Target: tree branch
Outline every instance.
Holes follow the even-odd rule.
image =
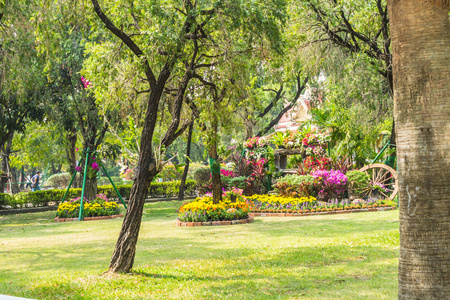
[[[279,90],[277,91],[270,89],[268,90],[275,92],[276,94],[272,101],[269,104],[265,109],[265,110],[258,115],[258,118],[261,118],[265,116],[274,106],[278,101],[281,97],[282,98],[285,93],[283,91],[283,85],[281,85]]]
[[[299,72],[296,79],[297,83],[297,90],[296,94],[290,104],[283,108],[280,112],[264,129],[259,132],[256,136],[260,137],[260,136],[264,135],[277,124],[284,114],[290,110],[297,102],[302,92],[306,87],[306,85],[308,81],[308,77],[304,80],[303,84],[301,83],[300,76],[300,72]]]
[[[125,43],[132,52],[139,58],[144,57],[143,61],[145,73],[152,89],[156,86],[157,82],[153,72],[151,69],[148,61],[141,50],[130,37],[121,30],[116,27],[111,21],[103,12],[97,0],[91,0],[95,11],[98,16],[105,25],[108,30],[110,31]]]

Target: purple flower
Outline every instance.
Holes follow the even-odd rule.
[[[97,170],[98,172],[99,168],[99,167],[97,163],[95,162],[93,163],[92,164],[92,169]]]
[[[76,166],[75,169],[77,171],[81,173],[82,172],[82,168],[80,166]]]
[[[94,160],[96,160],[96,158],[94,157],[91,158]]]

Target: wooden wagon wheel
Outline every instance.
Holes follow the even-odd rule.
[[[375,164],[367,165],[360,169],[360,171],[365,172],[369,177],[372,183],[377,183],[385,187],[387,189],[384,191],[379,191],[386,199],[393,200],[397,194],[399,188],[398,179],[398,175],[396,171],[392,168],[384,164],[377,163]],[[367,188],[364,192],[365,196],[370,198],[373,194],[373,190],[371,188]]]

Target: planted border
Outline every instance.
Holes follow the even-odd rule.
[[[253,212],[249,212],[249,216],[256,217],[256,216],[263,217],[296,217],[316,215],[337,214],[355,213],[360,212],[374,212],[394,210],[398,208],[395,206],[388,206],[386,207],[360,208],[350,209],[328,209],[324,211],[320,210],[321,211],[295,212],[281,212],[275,211]]]
[[[91,221],[109,219],[113,219],[123,217],[124,215],[122,212],[121,214],[108,216],[104,216],[86,217],[85,216],[84,221]],[[79,218],[62,218],[56,217],[55,220],[57,222],[66,222],[79,221]]]
[[[0,209],[5,209],[4,206],[10,206],[13,208],[20,208],[25,207],[30,203],[33,207],[48,206],[52,203],[59,203],[63,197],[66,191],[65,189],[54,189],[50,190],[43,190],[32,192],[22,192],[12,196],[8,194],[0,193]],[[178,196],[180,181],[173,181],[171,182],[155,182],[150,185],[147,196],[153,198],[166,198],[174,196]],[[98,186],[98,192],[106,195],[110,199],[117,199],[117,195],[112,185],[108,185],[104,186]],[[123,198],[129,198],[132,185],[120,185],[116,186]],[[81,188],[71,188],[67,194],[66,201],[72,198],[81,197]],[[196,182],[192,180],[187,180],[185,194],[190,195],[194,194],[195,190]]]
[[[245,219],[233,220],[214,221],[200,222],[183,222],[178,219],[177,220],[175,224],[177,226],[184,227],[188,227],[209,226],[217,226],[234,225],[251,223],[254,221],[254,217],[249,215],[249,217]]]

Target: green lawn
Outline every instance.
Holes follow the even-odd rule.
[[[213,227],[175,227],[176,208],[180,206],[180,202],[146,204],[136,253],[134,274],[112,275],[101,275],[107,268],[123,219],[64,223],[55,223],[52,218],[55,212],[39,213],[0,217],[0,294],[4,294],[39,299],[393,299],[397,298],[397,274],[399,239],[398,224],[398,211],[362,213],[285,218],[256,218],[253,224]]]

